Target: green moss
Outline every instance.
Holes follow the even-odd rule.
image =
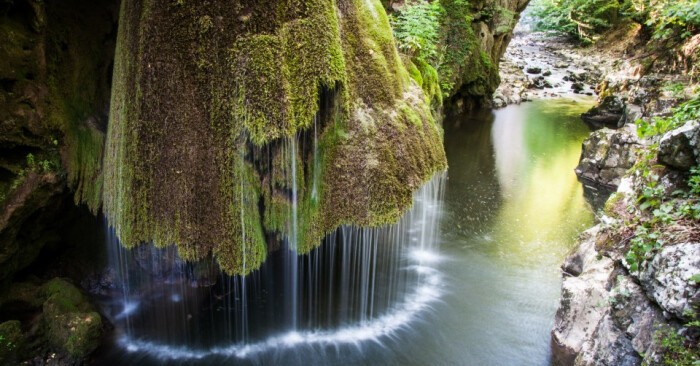
[[[409,56],[405,55],[401,55],[402,61],[403,59],[404,66],[408,71],[410,76],[419,86],[423,86],[423,79],[422,75],[420,71],[416,65]]]
[[[440,82],[437,70],[427,63],[416,59],[415,62],[424,82],[420,84],[432,109],[437,110],[442,106],[443,102],[442,90],[440,88]]]
[[[47,18],[50,24],[46,27],[47,81],[51,102],[48,109],[47,128],[61,131],[65,148],[65,167],[68,173],[68,184],[75,192],[76,203],[86,203],[93,212],[97,212],[101,204],[102,188],[102,158],[105,135],[100,129],[109,94],[110,68],[112,54],[109,39],[112,32],[113,22],[110,5],[90,7],[85,8],[79,0],[71,0],[66,4],[46,6]],[[78,13],[72,10],[77,7],[82,7],[86,11]]]
[[[437,71],[440,76],[441,88],[445,97],[453,97],[458,94],[471,97],[485,97],[491,94],[500,82],[497,69],[488,54],[481,50],[479,41],[472,27],[473,12],[468,1],[464,0],[439,0],[444,10],[444,18],[442,22],[443,45],[444,55]]]
[[[246,274],[260,266],[267,254],[266,232],[283,237],[291,235],[292,155],[297,167],[297,252],[307,252],[319,244],[322,237],[342,224],[378,225],[396,220],[411,203],[412,193],[434,172],[445,167],[440,130],[420,89],[413,87],[396,49],[387,16],[379,1],[354,0],[338,4],[331,0],[293,1],[265,4],[244,1],[202,4],[185,2],[164,8],[133,0],[122,2],[110,118],[104,165],[104,210],[122,243],[129,248],[146,241],[158,246],[177,244],[180,257],[194,261],[214,256],[225,273]],[[318,155],[315,159],[306,144],[317,115]],[[322,93],[331,94],[324,102]],[[298,148],[291,149],[292,139]]]
[[[17,364],[18,363],[22,348],[25,341],[21,328],[20,322],[16,320],[6,321],[7,322],[0,323],[0,363],[7,365]]]
[[[102,331],[102,323],[101,318],[77,287],[64,280],[56,278],[41,286],[40,296],[46,299],[43,304],[43,315],[47,341],[50,345],[65,352],[78,361],[84,358],[97,348]]]
[[[612,217],[616,216],[615,209],[617,208],[618,202],[620,202],[623,198],[624,200],[624,194],[619,192],[614,192],[608,199],[605,203],[603,212],[604,211],[605,215]]]

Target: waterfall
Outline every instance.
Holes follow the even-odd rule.
[[[318,127],[319,113],[318,111],[314,118],[313,141],[313,174],[312,178],[313,180],[312,185],[311,198],[314,202],[318,202],[318,183],[320,170],[319,161],[318,138]]]
[[[298,197],[297,174],[297,136],[295,135],[290,140],[290,149],[288,153],[290,158],[291,174],[291,211],[290,215],[291,219],[289,232],[287,257],[288,271],[288,275],[287,302],[286,308],[291,312],[289,318],[291,329],[297,329],[298,325],[298,286],[299,270],[297,254],[298,246]]]
[[[414,194],[414,205],[397,224],[376,228],[342,227],[326,237],[318,248],[305,255],[298,255],[298,198],[297,175],[298,141],[293,137],[285,147],[289,156],[291,186],[291,208],[286,247],[272,253],[260,269],[246,276],[231,277],[217,273],[213,262],[186,263],[177,258],[175,248],[157,249],[146,245],[130,250],[122,249],[114,235],[110,236],[110,257],[121,284],[121,293],[107,313],[117,329],[120,348],[137,360],[149,357],[158,360],[191,360],[232,357],[259,361],[286,355],[323,355],[330,351],[361,349],[366,342],[381,343],[392,339],[411,327],[412,322],[429,317],[431,307],[445,291],[439,265],[442,258],[439,253],[439,222],[445,174],[438,175]]]

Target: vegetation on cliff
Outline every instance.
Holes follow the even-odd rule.
[[[527,2],[494,3],[486,2],[471,2],[464,0],[443,0],[437,1],[415,0],[407,2],[392,15],[392,23],[400,51],[405,54],[408,70],[418,70],[412,75],[423,88],[434,105],[447,98],[470,102],[474,100],[482,102],[488,99],[500,82],[498,72],[498,63],[511,37],[511,32]],[[441,96],[434,96],[437,89],[441,91]]]

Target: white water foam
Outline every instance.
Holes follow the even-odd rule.
[[[413,270],[421,276],[421,280],[413,292],[409,294],[403,302],[387,314],[367,322],[330,331],[293,331],[272,337],[256,343],[236,344],[208,349],[195,349],[185,346],[173,346],[150,341],[135,339],[127,335],[121,337],[117,343],[129,352],[144,354],[162,360],[196,360],[214,356],[245,358],[264,353],[284,349],[291,349],[301,346],[338,347],[342,345],[353,345],[359,347],[362,342],[372,341],[382,345],[382,338],[394,336],[398,331],[410,327],[411,323],[419,318],[422,313],[431,309],[433,304],[438,301],[444,292],[442,275],[436,268],[425,265],[425,262],[436,263],[442,260],[437,253],[425,250],[411,251],[410,258],[414,261],[406,270]]]

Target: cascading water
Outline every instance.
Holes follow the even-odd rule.
[[[324,239],[322,245],[304,256],[297,253],[298,224],[297,191],[297,140],[293,137],[286,145],[291,177],[291,204],[287,238],[282,249],[271,253],[262,268],[246,276],[231,277],[217,274],[215,263],[188,264],[178,259],[174,248],[156,249],[146,245],[132,250],[123,249],[112,234],[109,241],[113,268],[117,268],[123,294],[109,312],[117,329],[117,342],[126,353],[117,357],[123,362],[130,357],[142,363],[147,359],[154,363],[178,360],[186,361],[235,357],[241,361],[257,362],[292,355],[300,362],[309,357],[325,357],[330,350],[340,351],[348,347],[356,349],[369,341],[374,344],[390,340],[402,330],[410,328],[412,322],[425,315],[444,290],[438,265],[440,258],[438,249],[440,204],[446,174],[439,174],[415,194],[413,207],[397,224],[379,228],[342,227]],[[286,357],[285,363],[295,363]]]

